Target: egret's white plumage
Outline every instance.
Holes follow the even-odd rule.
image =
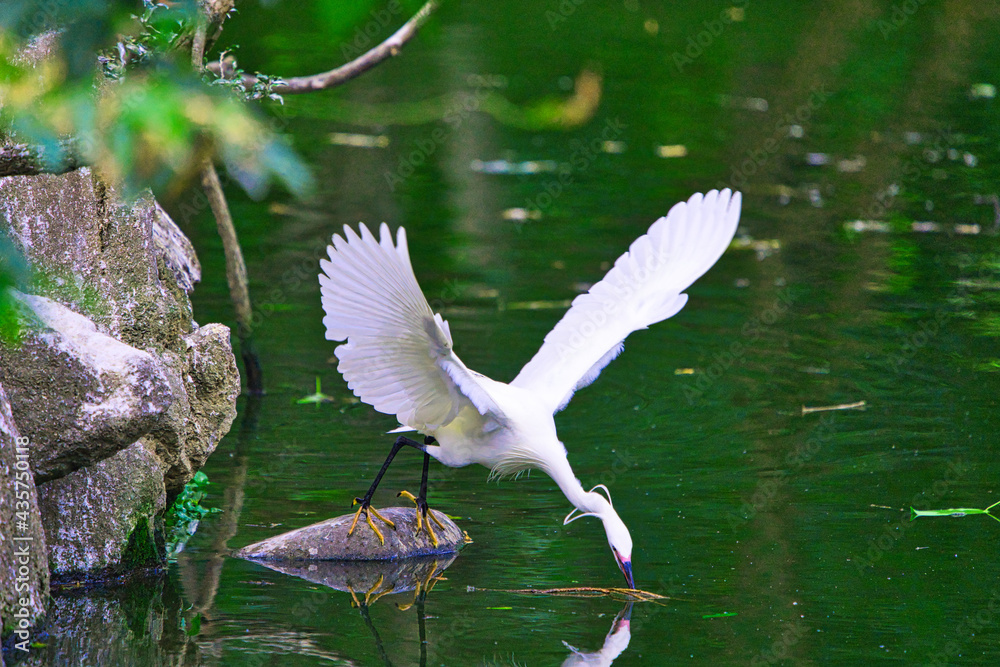
[[[631,245],[602,280],[578,297],[535,355],[510,384],[496,382],[467,368],[454,352],[448,323],[431,309],[413,274],[403,228],[398,229],[395,245],[388,227],[382,223],[378,240],[362,223],[359,234],[345,225],[344,236],[334,235],[328,261],[322,259],[320,280],[327,339],[348,342],[335,350],[339,369],[356,395],[379,411],[396,416],[404,430],[416,430],[438,441],[426,451],[443,463],[455,467],[479,462],[496,474],[511,474],[535,467],[551,475],[575,508],[564,522],[590,515],[601,518],[617,560],[631,586],[631,537],[606,496],[583,489],[567,462],[565,449],[557,437],[552,414],[564,408],[575,391],[591,383],[605,366],[620,353],[627,334],[675,315],[688,301],[683,291],[708,270],[724,252],[735,233],[740,214],[741,194],[715,190],[677,204]]]

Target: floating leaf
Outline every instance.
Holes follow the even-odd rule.
[[[911,507],[911,521],[923,516],[938,516],[961,517],[977,514],[985,514],[1000,522],[1000,518],[992,514],[990,510],[1000,504],[1000,500],[984,509],[970,508],[954,508],[938,510],[917,510]]]

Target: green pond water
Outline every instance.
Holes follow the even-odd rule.
[[[159,587],[131,592],[132,633],[89,638],[154,664],[256,665],[863,664],[995,664],[1000,656],[1000,523],[983,515],[910,519],[910,509],[985,508],[1000,499],[998,455],[1000,223],[1000,112],[988,84],[1000,84],[1000,14],[994,3],[786,2],[552,2],[448,3],[400,56],[334,92],[289,99],[272,113],[317,175],[312,199],[250,201],[234,186],[229,192],[250,272],[267,396],[255,403],[241,397],[236,423],[204,468],[211,482],[205,504],[224,511],[208,516]],[[545,474],[488,484],[485,468],[448,469],[431,462],[430,503],[455,519],[474,539],[416,606],[412,589],[355,608],[351,594],[226,556],[227,550],[349,511],[351,499],[366,489],[388,450],[396,420],[355,401],[331,362],[335,345],[324,339],[316,263],[334,230],[361,221],[407,227],[414,270],[430,302],[450,323],[457,352],[469,367],[502,381],[512,380],[574,298],[677,200],[724,184],[743,190],[742,249],[732,248],[690,291],[690,302],[675,318],[629,337],[623,354],[555,420],[583,485],[606,484],[633,537],[636,586],[670,598],[626,606],[617,599],[520,595],[509,589],[624,585],[597,520],[561,524],[571,506]],[[289,2],[246,6],[225,28],[245,67],[283,74],[310,73],[344,61],[361,25],[387,37],[412,4],[383,29],[363,2],[349,18],[317,1],[296,10]],[[567,97],[584,68],[601,74],[601,99],[591,119],[571,128],[524,127],[482,112],[484,98],[500,95],[522,110]],[[218,239],[211,220],[201,215],[186,222],[206,274],[194,296],[197,321],[233,324]],[[421,459],[404,450],[382,483],[375,506],[395,504],[398,489],[417,490]],[[386,136],[368,148],[331,142],[333,132]],[[297,404],[319,377],[333,403]],[[144,624],[161,617],[169,643]],[[802,408],[851,405],[861,407],[814,412]],[[183,197],[169,204],[181,223]]]

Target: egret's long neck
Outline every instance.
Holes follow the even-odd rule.
[[[594,496],[602,500],[604,499],[598,494],[594,494],[585,490],[575,475],[568,461],[565,456],[561,456],[557,459],[546,461],[546,472],[558,485],[570,503],[583,512],[595,512],[599,508],[595,506]]]

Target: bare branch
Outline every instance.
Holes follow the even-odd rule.
[[[416,33],[440,4],[438,0],[429,0],[416,14],[388,38],[375,47],[353,60],[335,69],[322,73],[309,76],[288,78],[273,86],[272,92],[283,95],[313,92],[338,86],[362,74],[382,62],[397,55],[401,49]],[[257,81],[257,77],[253,75],[245,75],[242,80],[242,85],[249,91]],[[225,76],[224,66],[217,63],[210,63],[208,69],[221,76]]]

